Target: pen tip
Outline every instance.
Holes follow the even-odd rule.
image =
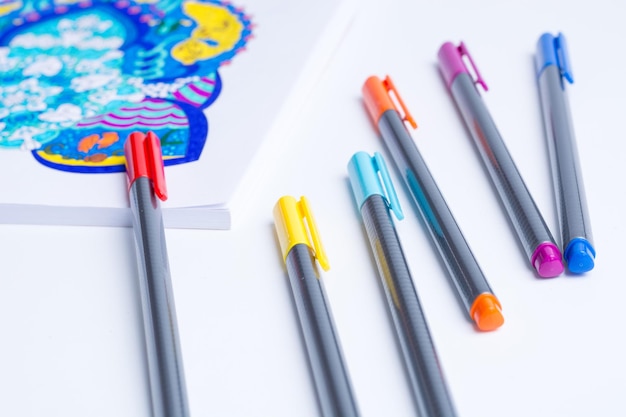
[[[486,293],[480,295],[474,302],[470,310],[470,313],[478,329],[482,331],[493,331],[500,327],[504,322],[504,318],[501,312],[501,307],[499,302],[493,294]]]
[[[573,273],[579,274],[587,272],[593,269],[595,265],[595,253],[589,242],[581,239],[577,239],[570,244],[565,252],[565,256],[569,270]]]
[[[551,243],[546,243],[539,246],[536,250],[533,256],[533,264],[540,278],[550,278],[559,276],[564,270],[561,253],[555,245]]]

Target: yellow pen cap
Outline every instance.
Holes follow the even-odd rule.
[[[293,196],[283,196],[278,201],[274,207],[273,212],[275,226],[279,240],[283,257],[285,260],[292,247],[298,244],[307,244],[313,251],[314,255],[324,270],[329,270],[329,263],[322,246],[314,219],[308,201],[304,196],[298,201]]]

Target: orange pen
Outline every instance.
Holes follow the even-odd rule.
[[[499,328],[504,322],[499,301],[493,293],[483,273],[473,255],[429,170],[410,135],[405,122],[416,128],[416,124],[406,107],[389,77],[382,80],[375,76],[368,78],[363,87],[364,102],[368,112],[378,129],[395,163],[414,199],[421,215],[456,288],[457,292],[469,315],[479,330],[490,331]],[[400,115],[389,94],[393,93],[405,116]]]

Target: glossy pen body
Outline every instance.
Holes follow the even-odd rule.
[[[501,313],[501,306],[492,291],[452,214],[409,133],[402,118],[390,100],[387,104],[388,90],[396,91],[389,77],[382,81],[376,77],[369,77],[363,88],[365,102],[370,114],[377,126],[397,168],[415,201],[421,216],[447,268],[451,278],[468,314],[480,330],[493,330],[501,326],[504,320]],[[407,120],[413,121],[407,113]]]
[[[323,417],[355,417],[359,415],[349,376],[322,283],[315,262],[317,258],[326,270],[328,265],[320,243],[317,237],[317,233],[307,201],[304,197],[297,203],[293,197],[287,196],[280,199],[274,209],[275,226],[278,233],[303,336]],[[312,234],[313,245],[311,245],[307,230]],[[308,222],[307,227],[300,221],[304,218]]]
[[[452,417],[457,415],[454,408],[420,302],[390,213],[390,206],[398,217],[403,218],[382,157],[378,153],[372,158],[364,152],[359,152],[353,156],[348,167],[352,186],[377,266],[411,383],[412,391],[419,409],[419,417]],[[376,172],[380,172],[385,184],[386,195],[382,187],[377,187],[375,183],[367,184],[371,180],[378,181]],[[366,191],[371,186],[379,188],[373,192]]]
[[[147,355],[153,413],[153,417],[188,417],[189,414],[172,287],[162,217],[157,190],[160,185],[153,175],[154,170],[161,170],[161,179],[163,167],[153,166],[150,161],[151,156],[145,157],[141,153],[145,151],[160,159],[160,147],[158,139],[150,132],[143,141],[144,134],[133,133],[126,143],[125,150],[128,163],[135,163],[134,167],[128,168],[130,184],[129,192],[135,238]],[[147,165],[145,173],[138,165]]]
[[[462,55],[469,56],[463,43],[458,48],[450,43],[445,43],[439,51],[439,64],[447,84],[485,165],[530,263],[536,270],[539,276],[544,278],[557,276],[563,272],[562,256],[543,218],[529,192],[515,164],[502,139],[488,110],[480,96],[474,83],[462,60]],[[478,83],[485,85],[476,69],[479,78]]]
[[[582,176],[579,161],[574,131],[566,91],[566,82],[573,83],[565,38],[561,33],[556,37],[546,33],[540,37],[537,46],[536,62],[538,81],[545,132],[551,164],[553,183],[562,241],[564,257],[570,271],[576,273],[583,273],[593,269],[595,262],[595,254]]]

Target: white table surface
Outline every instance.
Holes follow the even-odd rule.
[[[319,411],[288,281],[273,228],[272,207],[282,194],[309,197],[332,268],[322,275],[362,416],[410,416],[417,415],[378,275],[347,181],[346,163],[355,151],[380,152],[391,162],[361,103],[361,85],[369,75],[391,75],[420,128],[412,134],[487,278],[503,306],[506,324],[494,333],[480,333],[473,328],[456,297],[445,270],[394,170],[393,174],[407,219],[396,224],[459,417],[626,416],[623,394],[626,387],[626,340],[624,333],[626,278],[623,263],[626,163],[624,128],[626,4],[620,0],[574,1],[400,1],[377,2],[361,1],[357,15],[285,148],[268,166],[245,212],[231,231],[166,230],[190,407],[193,416],[319,416]],[[0,415],[16,417],[54,416],[149,417],[150,410],[132,229],[2,225],[0,229]],[[545,31],[566,33],[576,82],[569,91],[597,253],[597,268],[584,276],[565,275],[548,281],[534,277],[436,67],[437,50],[444,41],[465,41],[490,89],[484,98],[531,193],[554,234],[559,236],[532,58],[538,37]]]

